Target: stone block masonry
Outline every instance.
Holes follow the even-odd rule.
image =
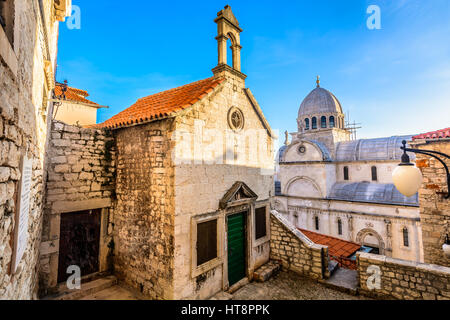
[[[422,232],[424,256],[424,261],[427,263],[436,264],[450,267],[450,258],[445,256],[442,247],[445,240],[445,235],[450,233],[450,201],[443,198],[443,192],[447,193],[446,173],[444,167],[438,160],[425,155],[417,154],[416,165],[421,169],[423,176],[423,182],[419,191],[420,213]],[[413,147],[441,152],[450,155],[450,139],[432,141],[416,141],[412,142]],[[450,159],[446,159],[442,157],[446,163],[450,168]]]
[[[111,133],[107,131],[88,129],[67,125],[62,122],[54,121],[52,126],[51,137],[48,154],[49,159],[46,207],[53,213],[69,212],[79,210],[80,203],[87,202],[93,199],[104,199],[108,201],[114,197],[115,183],[115,144]]]
[[[53,121],[48,151],[47,180],[47,193],[44,211],[42,235],[40,250],[40,296],[51,293],[57,284],[60,229],[61,214],[102,208],[102,237],[100,241],[100,270],[102,271],[108,268],[106,259],[109,251],[106,247],[112,239],[112,233],[113,205],[115,197],[115,180],[116,176],[115,165],[115,142],[110,131],[89,129],[73,126],[57,121]]]
[[[172,120],[162,120],[143,125],[121,129],[114,131],[117,144],[117,203],[115,208],[114,227],[115,256],[114,262],[115,274],[120,280],[138,289],[145,295],[154,299],[173,299],[174,255],[174,173],[171,156],[172,145],[170,141]]]
[[[383,256],[365,253],[358,253],[357,257],[359,290],[362,294],[376,298],[386,299],[418,300],[416,299],[433,300],[450,300],[450,268],[437,265],[419,263],[402,260],[394,259]]]
[[[7,25],[12,35],[8,38],[3,27],[0,27],[0,299],[37,299],[38,285],[38,261],[45,189],[45,146],[47,139],[47,121],[52,113],[52,105],[47,99],[52,94],[57,41],[58,23],[55,19],[53,7],[56,2],[49,0],[43,0],[41,9],[37,1],[16,0],[6,2],[14,5],[14,12]],[[24,244],[25,251],[15,272],[11,272],[11,260],[15,245],[14,240],[14,229],[18,222],[16,218],[18,189],[22,173],[20,169],[21,158],[26,155],[32,162],[32,172],[30,200],[30,210],[28,216],[27,240]]]
[[[270,259],[281,261],[283,268],[317,280],[325,279],[329,277],[328,265],[329,261],[328,254],[328,247],[316,244],[312,242],[298,230],[278,212],[272,210],[270,220],[271,229],[270,254]]]

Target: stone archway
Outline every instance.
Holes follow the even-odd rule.
[[[369,228],[366,228],[359,231],[356,237],[356,242],[359,244],[364,245],[373,246],[376,244],[372,242],[374,241],[366,242],[368,237],[375,239],[378,244],[379,254],[384,256],[385,252],[385,244],[381,236],[374,230]]]
[[[315,198],[323,198],[323,195],[319,185],[312,179],[308,177],[304,176],[298,176],[289,180],[285,188],[284,193],[289,196],[299,196]]]

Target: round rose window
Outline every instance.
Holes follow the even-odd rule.
[[[244,125],[244,116],[241,110],[235,107],[233,107],[229,110],[228,115],[228,123],[230,128],[235,131],[239,131],[243,129]]]

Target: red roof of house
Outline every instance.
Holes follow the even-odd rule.
[[[151,95],[140,99],[134,104],[128,108],[95,127],[116,128],[152,121],[169,116],[178,111],[183,110],[191,106],[198,101],[205,97],[217,87],[217,86],[225,80],[212,77],[179,87]]]
[[[351,256],[362,247],[358,244],[337,238],[298,228],[300,231],[312,241],[317,244],[328,246],[329,253],[331,256],[347,258]]]
[[[67,87],[67,91],[65,93],[65,98],[66,100],[79,102],[90,104],[98,105],[98,104],[87,99],[85,98],[89,95],[87,91],[75,88],[69,87]],[[56,83],[55,90],[55,95],[58,97],[62,95],[62,86],[64,86],[60,83]]]
[[[426,133],[425,133],[418,135],[412,137],[413,140],[419,140],[423,139],[430,140],[441,139],[446,138],[450,138],[450,128],[445,128],[447,129],[443,129]]]

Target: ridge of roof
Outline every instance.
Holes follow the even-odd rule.
[[[412,140],[423,140],[421,139],[430,140],[436,140],[441,139],[450,138],[450,127],[444,129],[433,131],[416,135],[412,137]]]
[[[343,257],[347,258],[354,254],[362,246],[356,243],[331,236],[322,234],[304,229],[298,228],[305,236],[315,243],[328,246],[330,255],[338,257]]]
[[[102,123],[95,125],[95,128],[104,128],[115,129],[162,119],[172,116],[176,113],[189,107],[206,97],[210,93],[226,79],[210,77],[205,79],[196,81],[185,85],[160,92],[144,97],[140,98],[132,105]]]
[[[99,105],[98,104],[85,98],[86,97],[90,95],[86,91],[79,89],[71,87],[67,87],[67,89],[65,93],[65,99],[69,101],[73,101],[78,102],[95,105]],[[56,84],[54,91],[54,92],[57,97],[62,95],[62,85],[60,84]]]

